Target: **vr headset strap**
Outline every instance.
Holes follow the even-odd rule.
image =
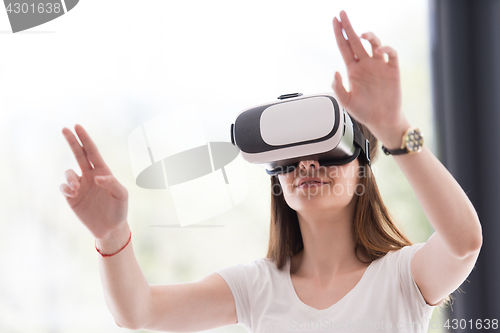
[[[357,122],[351,116],[351,121],[353,122],[354,130],[354,141],[361,149],[369,166],[371,167],[370,155],[369,140],[364,138],[364,136],[359,127]]]

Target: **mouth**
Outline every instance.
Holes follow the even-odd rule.
[[[319,187],[325,185],[325,183],[315,182],[307,182],[302,184],[296,187],[300,189],[304,188]]]
[[[301,179],[296,187],[300,189],[300,188],[319,187],[329,183],[329,182],[322,180],[318,178],[305,178]]]

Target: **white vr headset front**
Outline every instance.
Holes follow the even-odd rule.
[[[243,159],[247,161],[264,167],[269,175],[275,175],[293,171],[301,160],[318,160],[321,166],[349,164],[361,154],[365,157],[366,163],[370,166],[370,158],[369,141],[365,139],[357,123],[339,104],[332,94],[326,93],[303,96],[300,92],[279,96],[278,101],[266,103],[249,108],[239,113],[235,121],[231,126],[231,142],[240,149]]]

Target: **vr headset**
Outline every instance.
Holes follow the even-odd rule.
[[[343,109],[332,95],[327,93],[303,96],[300,92],[278,96],[278,101],[258,105],[240,112],[230,130],[232,144],[239,148],[244,160],[264,167],[268,175],[276,175],[294,171],[301,160],[317,160],[321,166],[341,165],[349,163],[362,154],[367,164],[371,167],[369,141],[365,139],[356,121]]]

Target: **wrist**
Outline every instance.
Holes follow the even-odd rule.
[[[398,125],[389,128],[381,129],[371,133],[379,140],[384,147],[390,150],[397,149],[401,148],[402,139],[404,134],[411,126],[411,125],[407,119],[404,117]]]
[[[122,249],[129,239],[131,231],[128,223],[124,223],[119,227],[110,232],[109,235],[104,238],[98,239],[96,238],[95,242],[97,247],[99,251],[105,254],[111,254],[115,253],[121,249]]]

